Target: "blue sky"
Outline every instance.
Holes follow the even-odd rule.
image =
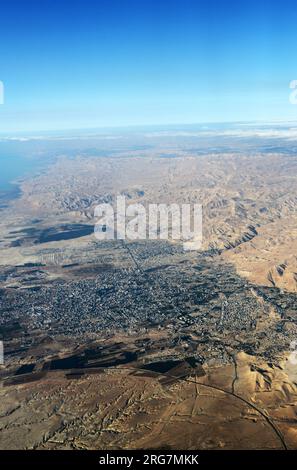
[[[263,1],[137,0],[73,0],[3,0],[1,4],[0,45],[0,78],[5,84],[5,102],[0,107],[0,132],[32,131],[156,124],[266,120],[297,120],[297,107],[289,103],[289,82],[297,77],[296,45],[297,41],[297,4],[292,1]]]

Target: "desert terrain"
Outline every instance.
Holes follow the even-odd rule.
[[[274,146],[245,144],[238,152],[229,139],[219,152],[208,143],[198,152],[192,139],[181,138],[148,136],[151,145],[140,147],[119,139],[115,153],[111,149],[116,143],[105,141],[101,156],[77,151],[71,156],[62,154],[37,176],[24,178],[20,184],[21,194],[0,211],[0,331],[5,350],[5,362],[0,371],[0,449],[7,449],[292,449],[297,449],[297,373],[292,358],[292,342],[297,339],[297,158],[293,148],[286,152]],[[203,240],[199,251],[185,251],[177,240],[97,240],[94,235],[94,208],[101,203],[115,204],[117,195],[125,196],[128,203],[203,204]]]

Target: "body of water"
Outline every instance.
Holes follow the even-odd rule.
[[[16,181],[19,179],[31,174],[35,171],[40,167],[40,161],[36,161],[36,159],[32,159],[24,157],[14,156],[6,156],[0,154],[0,192],[5,193],[14,192],[16,187]]]
[[[0,208],[6,207],[9,200],[18,197],[20,194],[19,182],[25,178],[33,176],[37,174],[49,164],[53,162],[53,158],[45,154],[37,155],[35,148],[35,153],[31,153],[29,148],[25,148],[23,153],[21,148],[0,142]]]

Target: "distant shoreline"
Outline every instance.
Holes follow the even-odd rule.
[[[0,209],[2,209],[8,207],[8,203],[11,201],[20,197],[22,192],[21,189],[20,184],[16,182],[12,182],[11,185],[11,189],[3,190],[0,191]]]

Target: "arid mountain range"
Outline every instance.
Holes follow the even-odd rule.
[[[0,330],[5,349],[5,365],[1,366],[0,411],[0,448],[69,449],[183,448],[194,449],[276,449],[297,448],[297,376],[292,343],[297,339],[297,158],[293,152],[244,149],[232,152],[231,143],[221,151],[196,151],[177,142],[173,144],[140,148],[126,144],[111,155],[92,155],[92,151],[60,156],[37,175],[25,178],[20,184],[21,194],[2,209],[0,224],[0,297],[1,307]],[[179,240],[97,240],[94,235],[94,208],[101,203],[115,204],[117,195],[125,196],[128,204],[201,204],[203,208],[203,241],[199,251],[185,251]]]

